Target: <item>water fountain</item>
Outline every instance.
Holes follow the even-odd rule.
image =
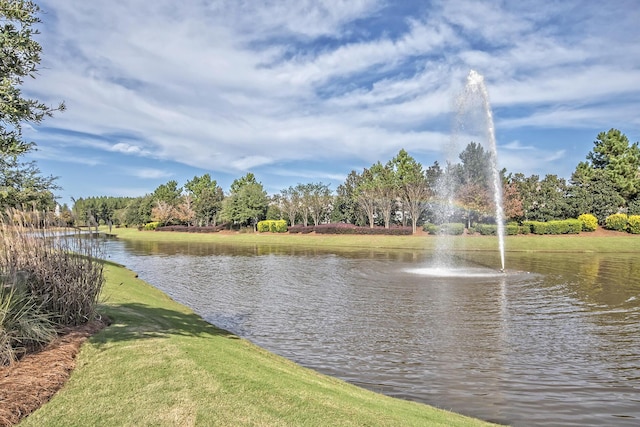
[[[457,100],[456,125],[452,135],[452,142],[448,148],[448,162],[454,163],[453,158],[458,152],[457,139],[463,131],[476,125],[485,141],[483,145],[488,151],[490,155],[490,164],[498,242],[500,259],[500,273],[505,272],[504,237],[504,215],[502,203],[502,188],[501,179],[497,164],[497,152],[492,110],[489,101],[488,92],[482,75],[472,69],[467,77],[467,81],[464,90]],[[488,271],[481,269],[460,268],[452,262],[452,239],[444,234],[439,234],[436,246],[433,267],[426,269],[419,269],[416,273],[445,277],[452,276],[471,276],[475,277],[495,274],[495,270]],[[450,175],[445,172],[436,187],[437,198],[440,202],[436,208],[435,213],[439,224],[450,223],[456,211],[455,200],[455,186]]]
[[[505,270],[504,239],[504,214],[502,202],[502,185],[497,163],[497,151],[495,133],[492,110],[489,101],[488,91],[485,85],[483,76],[472,69],[467,78],[466,92],[467,96],[477,94],[481,97],[482,105],[484,109],[486,138],[489,146],[491,157],[491,167],[494,193],[495,215],[501,263],[501,271]]]

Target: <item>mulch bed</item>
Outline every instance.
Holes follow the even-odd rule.
[[[37,352],[26,355],[13,365],[0,367],[0,426],[12,426],[50,400],[53,395],[65,384],[76,364],[76,356],[81,346],[87,338],[104,328],[108,323],[107,319],[93,321],[77,327],[67,329],[49,345]]]

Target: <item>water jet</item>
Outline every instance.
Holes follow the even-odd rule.
[[[484,82],[484,77],[475,70],[471,70],[467,77],[465,87],[457,100],[456,122],[461,129],[454,129],[452,135],[452,143],[449,149],[449,157],[457,147],[455,143],[459,131],[477,125],[484,140],[482,144],[489,153],[492,193],[495,211],[496,230],[500,260],[499,273],[505,273],[505,258],[504,237],[505,233],[504,220],[504,213],[502,201],[502,184],[497,159],[497,149],[492,109],[489,100],[488,91]],[[446,171],[437,184],[436,192],[438,199],[442,202],[442,206],[438,208],[436,214],[437,220],[441,225],[450,222],[455,213],[456,187],[453,179]],[[451,268],[451,239],[442,233],[440,233],[436,247],[435,264],[437,268]],[[480,113],[480,120],[470,120],[477,123],[465,123],[465,120],[472,113]],[[447,163],[453,163],[452,159],[448,158]]]

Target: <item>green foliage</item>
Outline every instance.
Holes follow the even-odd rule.
[[[541,181],[538,175],[534,175],[527,177],[520,173],[511,176],[511,184],[514,188],[510,190],[516,192],[520,197],[519,202],[522,205],[517,208],[522,209],[525,221],[538,221],[542,222],[557,219],[565,218],[569,216],[569,206],[567,202],[568,187],[565,180],[555,175],[548,174]]]
[[[602,132],[598,134],[592,151],[587,155],[587,159],[590,163],[589,165],[592,169],[603,170],[612,183],[616,191],[626,200],[630,200],[640,193],[640,176],[638,172],[640,169],[640,149],[638,142],[631,144],[626,136],[617,129],[611,129],[607,132]]]
[[[103,225],[109,224],[118,225],[125,223],[126,214],[125,212],[127,207],[134,199],[130,197],[120,197],[99,196],[93,197],[73,199],[74,203],[72,209],[77,225],[82,226],[92,225],[96,223]]]
[[[52,320],[52,315],[42,310],[40,305],[32,295],[28,293],[24,287],[16,283],[16,277],[9,278],[5,275],[0,282],[0,366],[11,364],[24,354],[38,347],[49,343],[56,335],[55,326]]]
[[[160,225],[160,222],[156,221],[152,221],[154,222],[150,222],[144,225],[144,230],[147,231],[153,231],[157,229]]]
[[[520,234],[520,227],[516,224],[509,224],[505,226],[505,231],[506,235],[516,235]]]
[[[637,196],[629,202],[627,207],[628,207],[627,211],[628,215],[640,215],[640,196]]]
[[[438,234],[439,228],[437,225],[430,223],[427,223],[423,224],[423,230],[428,233],[432,235],[434,235]]]
[[[493,224],[480,224],[475,225],[475,230],[482,235],[497,235],[497,225]],[[522,232],[522,228],[516,223],[510,223],[505,226],[505,235],[517,235]]]
[[[583,227],[583,222],[578,219],[567,219],[563,221],[566,225],[566,230],[567,230],[565,234],[578,234],[582,231]]]
[[[412,229],[415,234],[417,227],[417,223],[426,208],[426,201],[432,192],[428,185],[426,173],[423,168],[423,166],[412,157],[402,148],[396,157],[388,163],[394,172],[404,212],[402,213],[411,219]]]
[[[208,173],[200,177],[196,176],[191,180],[186,183],[184,187],[188,194],[192,196],[193,200],[193,208],[195,215],[195,222],[200,225],[207,226],[212,225],[216,226],[216,219],[222,208],[222,204],[224,199],[224,193],[221,187],[217,183],[215,179],[214,181]]]
[[[464,233],[465,225],[462,223],[446,223],[439,226],[438,234],[453,235],[461,235]]]
[[[283,233],[287,231],[287,222],[284,220],[265,220],[257,222],[257,231],[262,232]]]
[[[568,193],[568,202],[572,208],[571,216],[576,216],[586,212],[592,213],[598,220],[598,224],[604,224],[606,217],[617,212],[625,204],[625,200],[615,188],[615,185],[611,179],[604,171],[599,169],[585,172],[584,167],[579,166],[572,176],[572,185]]]
[[[491,153],[485,150],[480,143],[470,142],[466,147],[459,155],[461,163],[456,165],[459,169],[458,173],[462,184],[465,184],[473,182],[481,186],[488,191],[491,186]]]
[[[224,201],[221,216],[226,220],[231,222],[240,228],[248,226],[255,226],[259,221],[263,219],[266,213],[268,205],[268,199],[261,183],[256,182],[254,175],[249,173],[244,177],[234,180],[231,186],[232,192]]]
[[[393,227],[389,228],[381,227],[364,227],[351,224],[341,223],[333,223],[331,224],[323,224],[316,226],[296,226],[289,228],[289,233],[294,234],[298,233],[303,234],[314,232],[318,234],[354,235],[378,235],[401,236],[413,235],[413,230],[409,227]]]
[[[36,78],[40,61],[41,46],[35,41],[34,36],[38,34],[36,27],[40,20],[37,15],[41,11],[33,1],[17,0],[0,0],[0,98],[0,207],[18,207],[24,204],[38,208],[52,209],[54,205],[53,190],[58,188],[54,183],[55,177],[42,177],[34,162],[23,163],[18,159],[35,148],[35,144],[24,140],[22,133],[23,124],[40,124],[45,117],[50,116],[56,111],[64,111],[64,103],[54,109],[37,100],[23,97],[21,88],[26,77]]]
[[[124,210],[123,217],[123,221],[126,226],[142,227],[147,223],[151,221],[151,215],[153,207],[153,201],[152,196],[148,195],[133,199],[129,202]]]
[[[610,230],[621,231],[627,231],[628,219],[627,214],[620,213],[616,213],[611,215],[606,218],[605,223],[605,228]]]
[[[361,178],[359,174],[353,169],[347,177],[344,183],[338,186],[336,190],[336,197],[334,203],[334,210],[332,213],[331,221],[335,223],[340,222],[349,223],[359,225],[365,225],[366,221],[365,216],[359,206],[357,189]],[[290,220],[293,217],[289,216]],[[293,226],[293,221],[290,222]]]
[[[578,220],[581,221],[582,225],[582,229],[583,231],[592,232],[597,230],[598,222],[597,218],[594,215],[590,214],[582,214],[578,216]]]
[[[476,224],[475,229],[482,235],[497,235],[497,226],[494,224],[484,224],[478,223],[480,224]]]
[[[628,218],[628,232],[632,234],[640,234],[640,215],[630,215]]]
[[[537,221],[527,221],[523,222],[523,228],[528,228],[533,234],[542,235],[548,234],[552,235],[567,234],[579,234],[582,229],[582,221],[575,219],[569,219],[567,220],[554,220],[545,222]]]
[[[316,183],[297,184],[295,188],[291,188],[282,194],[285,198],[284,203],[288,212],[289,216],[299,212],[302,218],[302,222],[305,227],[307,225],[310,218],[316,226],[328,219],[333,198],[331,191],[328,185],[321,182]]]
[[[175,206],[179,203],[180,197],[182,193],[182,188],[178,187],[178,183],[174,180],[169,180],[166,184],[162,184],[155,189],[152,196],[154,202],[165,202],[171,206]]]

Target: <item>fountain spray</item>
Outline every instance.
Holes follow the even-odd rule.
[[[501,262],[501,270],[503,273],[505,269],[504,238],[504,214],[502,200],[502,185],[497,163],[497,151],[495,134],[492,110],[489,101],[488,91],[484,83],[484,77],[474,70],[471,70],[467,78],[466,91],[474,94],[478,94],[481,98],[485,114],[486,124],[485,128],[491,156],[491,164],[494,192],[495,212]]]

